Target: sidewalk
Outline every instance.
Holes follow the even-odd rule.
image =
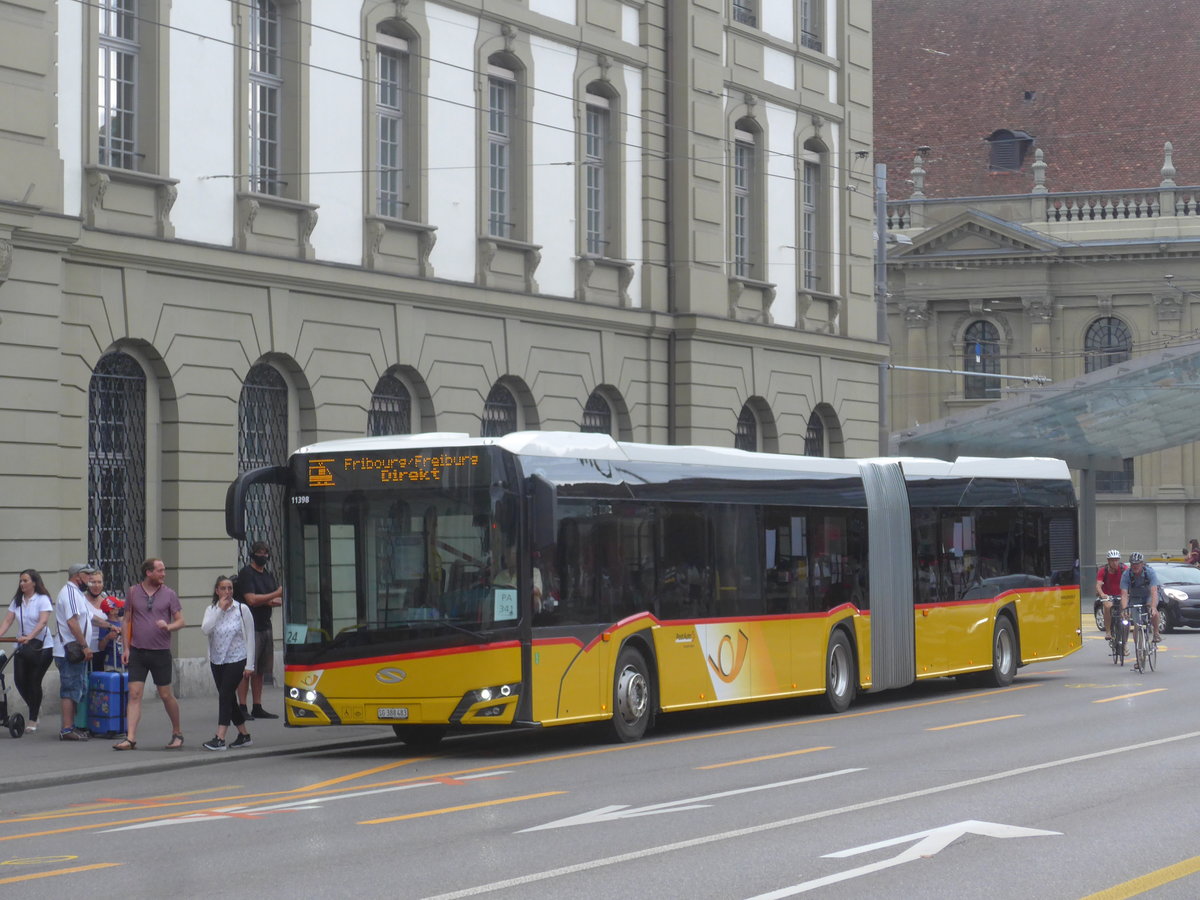
[[[117,752],[111,749],[118,738],[94,738],[87,742],[65,742],[58,739],[60,723],[58,696],[47,696],[37,732],[14,740],[6,729],[0,729],[0,797],[15,791],[176,769],[183,766],[234,764],[242,757],[286,755],[309,751],[393,743],[399,746],[390,726],[284,728],[283,718],[246,723],[254,742],[249,748],[216,752],[203,750],[202,743],[212,737],[216,729],[217,707],[216,696],[179,699],[185,744],[183,750],[164,750],[172,730],[161,702],[156,696],[144,702],[137,751]],[[268,711],[282,715],[283,698],[277,694],[263,701]],[[25,714],[25,707],[10,686],[9,712]],[[236,730],[231,726],[226,740],[236,736]]]

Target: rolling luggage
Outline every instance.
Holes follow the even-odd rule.
[[[88,727],[93,736],[111,736],[125,733],[127,728],[128,674],[124,672],[92,672],[89,681],[88,714]]]

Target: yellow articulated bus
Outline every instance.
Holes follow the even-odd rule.
[[[287,465],[246,471],[229,488],[226,513],[229,535],[245,540],[246,507],[282,499],[288,515],[284,556],[285,703],[288,726],[390,724],[404,741],[428,747],[453,728],[608,722],[617,740],[638,740],[661,712],[818,694],[830,711],[845,711],[860,691],[880,691],[923,679],[974,673],[998,686],[1010,683],[1020,665],[1064,657],[1081,646],[1075,497],[1065,463],[1050,459],[844,460],[618,442],[596,434],[524,432],[493,438],[440,434],[364,438],[315,444],[295,452]]]

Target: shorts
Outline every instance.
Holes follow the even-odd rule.
[[[129,651],[128,673],[130,682],[146,682],[147,674],[151,674],[155,685],[160,687],[172,684],[173,674],[172,656],[170,649],[161,649],[153,650],[134,647]]]
[[[60,675],[60,698],[72,700],[77,704],[81,703],[86,698],[88,683],[88,665],[86,660],[75,663],[71,663],[64,657],[54,657]]]
[[[272,629],[266,629],[261,631],[255,631],[255,673],[265,678],[273,675],[274,646]]]

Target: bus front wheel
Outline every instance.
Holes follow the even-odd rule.
[[[433,750],[440,742],[447,732],[447,728],[443,726],[431,725],[416,725],[396,724],[392,726],[395,734],[405,745],[419,752]]]
[[[648,727],[652,711],[651,679],[645,658],[638,650],[627,646],[621,650],[614,675],[612,729],[614,737],[620,742],[630,742],[642,739]]]
[[[1017,642],[1012,620],[1002,614],[996,621],[993,640],[993,666],[987,677],[987,682],[996,687],[1007,687],[1014,680],[1017,668]]]
[[[853,649],[845,633],[840,629],[832,633],[827,650],[827,661],[825,670],[826,684],[823,704],[831,713],[841,713],[849,708],[856,695],[856,679]]]

